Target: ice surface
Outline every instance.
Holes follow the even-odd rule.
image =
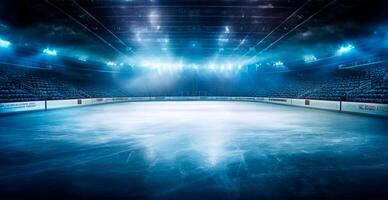
[[[285,198],[345,198],[388,197],[388,120],[363,116],[277,105],[242,102],[161,102],[127,103],[30,113],[0,117],[0,199],[17,198],[64,198],[109,198],[193,199],[216,198],[220,199]]]

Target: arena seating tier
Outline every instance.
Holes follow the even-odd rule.
[[[310,71],[279,73],[260,75],[247,85],[247,82],[224,86],[220,83],[212,80],[203,80],[196,78],[196,87],[190,87],[190,83],[186,82],[171,90],[145,93],[135,92],[123,86],[122,82],[113,77],[109,73],[95,72],[72,73],[50,69],[45,69],[29,68],[5,65],[0,65],[0,102],[8,102],[42,100],[63,99],[70,99],[102,97],[144,96],[144,94],[151,96],[169,96],[201,94],[211,96],[252,96],[313,99],[384,103],[388,103],[388,75],[387,68],[383,66],[373,66],[348,69],[336,70],[328,72]],[[198,84],[204,86],[198,89]]]

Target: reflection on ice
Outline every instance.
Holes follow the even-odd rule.
[[[56,132],[52,137],[56,137],[63,132],[62,139],[82,144],[104,144],[127,141],[132,144],[129,148],[143,149],[144,157],[149,163],[165,162],[173,164],[187,154],[196,158],[189,160],[199,167],[214,167],[221,163],[226,164],[236,161],[240,162],[246,153],[254,152],[256,156],[272,154],[318,152],[326,148],[335,148],[339,151],[369,142],[370,135],[360,135],[350,132],[345,129],[338,130],[328,129],[327,125],[343,124],[332,120],[321,119],[317,120],[311,117],[307,118],[303,115],[304,109],[300,112],[283,112],[284,106],[280,106],[280,109],[274,109],[251,103],[215,102],[150,102],[146,103],[134,103],[124,106],[103,107],[97,112],[90,112],[89,114],[67,119],[64,124],[54,124],[50,126],[51,131]],[[73,130],[68,134],[66,130]],[[335,113],[327,113],[334,116]]]
[[[298,199],[305,197],[309,199],[319,196],[327,197],[328,191],[336,197],[348,198],[385,190],[388,178],[387,164],[388,156],[388,140],[386,119],[379,119],[324,111],[267,104],[236,102],[141,102],[95,106],[24,114],[0,118],[0,194],[34,194],[39,191],[51,197],[65,197],[70,193],[79,199],[88,191],[88,195],[93,199],[109,196],[132,199],[181,199],[194,196],[198,199],[262,199]],[[52,188],[60,188],[52,194]]]

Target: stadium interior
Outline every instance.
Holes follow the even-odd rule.
[[[0,147],[0,199],[252,199],[386,199],[388,195],[384,188],[388,187],[388,134],[388,3],[384,0],[369,1],[353,0],[35,0],[3,0],[0,5]],[[109,98],[125,103],[43,111],[66,106],[53,104],[72,99],[78,105],[91,101],[104,101]],[[130,98],[178,99],[179,101],[130,102]],[[274,104],[281,102],[297,105],[299,99],[305,107],[319,108],[311,109]],[[268,102],[224,102],[226,98]],[[134,159],[132,167],[123,167],[119,159],[125,160],[127,164]],[[196,97],[212,101],[190,101]],[[23,112],[33,110],[34,105],[39,112]],[[129,180],[119,180],[121,175]],[[187,133],[184,137],[177,132]]]

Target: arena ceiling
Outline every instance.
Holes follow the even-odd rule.
[[[23,42],[33,46],[56,46],[69,56],[86,54],[113,60],[120,58],[135,59],[139,57],[168,57],[183,58],[187,60],[205,60],[217,57],[231,58],[235,60],[251,60],[264,55],[281,55],[285,53],[290,57],[296,57],[297,53],[312,51],[319,51],[324,54],[339,46],[342,42],[368,36],[382,30],[385,35],[386,10],[384,1],[331,0],[175,0],[47,0],[43,1],[8,1],[1,5],[0,23],[1,21],[0,33],[7,34],[15,40],[29,40]]]

